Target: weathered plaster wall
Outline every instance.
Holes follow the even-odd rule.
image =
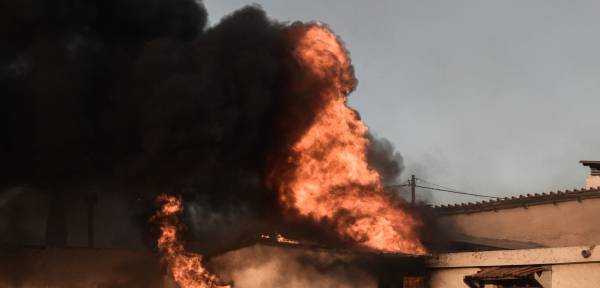
[[[581,264],[574,264],[552,265],[552,288],[596,288],[600,287],[600,263],[583,263]],[[446,269],[432,269],[429,273],[429,287],[432,288],[469,288],[463,281],[463,277],[477,273],[481,269],[477,268],[450,268]]]
[[[92,249],[76,248],[43,247],[39,248],[23,248],[7,249],[0,251],[0,288],[38,288],[50,288],[54,287],[69,288],[91,287],[96,288],[123,287],[142,288],[172,288],[176,287],[172,280],[167,276],[159,263],[159,253],[150,251],[110,249]]]
[[[600,263],[586,263],[584,264],[579,264],[557,265],[552,266],[552,288],[571,288],[575,287],[582,288],[595,288],[600,287]]]
[[[549,247],[558,247],[587,245],[600,242],[600,199],[587,199],[580,202],[576,201],[564,202],[555,205],[551,204],[531,206],[527,209],[523,208],[504,209],[497,212],[490,211],[468,214],[457,214],[438,217],[438,226],[447,227],[446,232],[449,238],[461,239],[472,238],[506,240],[533,243]]]
[[[323,288],[346,287],[377,288],[377,277],[372,275],[361,268],[360,257],[350,254],[334,254],[329,252],[255,245],[226,253],[210,259],[211,270],[218,274],[225,283],[233,283],[235,288],[257,288],[274,287],[307,288],[318,287]]]
[[[474,274],[482,268],[500,266],[546,265],[552,268],[552,288],[595,288],[600,287],[600,249],[596,249],[596,246],[577,246],[573,247],[545,248],[541,249],[513,250],[442,254],[428,262],[429,267],[428,272],[430,279],[430,288],[467,288],[463,281],[463,277]],[[592,250],[592,255],[585,259],[580,252],[584,250]]]
[[[463,288],[468,287],[463,281],[463,276],[474,274],[480,270],[477,268],[450,268],[446,269],[434,269],[430,270],[429,275],[429,288]]]
[[[533,249],[476,252],[454,253],[442,254],[434,258],[427,261],[427,266],[431,268],[454,268],[477,267],[487,267],[517,265],[543,265],[558,264],[581,263],[600,263],[600,245],[593,245],[591,246],[581,246]],[[587,258],[583,257],[581,253],[584,250],[589,250],[593,253]]]

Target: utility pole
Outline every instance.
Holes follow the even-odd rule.
[[[89,206],[88,207],[88,245],[89,249],[94,247],[94,243],[93,238],[94,238],[93,231],[93,205],[98,203],[97,202],[97,195],[96,193],[92,193],[90,194],[84,195],[84,204]]]
[[[415,175],[412,175],[411,182],[411,205],[414,206],[415,206],[415,192],[416,186]]]

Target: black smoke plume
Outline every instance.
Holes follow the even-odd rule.
[[[26,5],[19,1],[4,0],[1,50],[2,54],[0,86],[2,97],[1,178],[5,184],[24,183],[61,188],[98,182],[102,183],[136,185],[149,188],[163,188],[180,182],[225,161],[251,162],[258,143],[261,125],[273,97],[271,90],[277,69],[276,64],[269,56],[270,47],[280,26],[268,20],[264,12],[255,7],[248,7],[229,16],[214,28],[205,28],[207,14],[203,7],[193,0],[160,1],[33,1],[35,5]]]
[[[289,97],[284,93],[287,79],[296,73],[293,64],[284,61],[280,34],[286,24],[269,19],[259,6],[247,6],[225,17],[215,26],[207,27],[207,13],[202,3],[192,0],[0,0],[0,183],[3,195],[20,185],[32,186],[43,192],[50,203],[49,213],[60,216],[49,217],[47,231],[62,244],[67,234],[78,243],[87,243],[74,230],[85,230],[85,222],[65,224],[72,213],[63,213],[55,201],[64,201],[64,209],[82,206],[81,199],[84,193],[119,194],[127,207],[120,210],[136,211],[132,224],[122,219],[98,233],[114,233],[110,230],[128,231],[130,226],[144,226],[152,213],[152,200],[160,192],[182,193],[190,206],[186,213],[192,234],[199,239],[228,235],[230,239],[247,229],[291,229],[279,215],[276,197],[264,187],[264,174],[266,156],[275,155],[308,128],[317,103],[310,99]],[[370,162],[391,184],[403,170],[401,160],[387,141],[371,141]],[[101,195],[97,210],[97,219],[114,219],[115,208],[103,202]],[[319,232],[308,223],[297,223],[301,231]],[[301,122],[284,111],[303,115]],[[12,202],[1,202],[2,209],[10,206]],[[11,217],[0,215],[4,221],[13,221]],[[123,243],[118,238],[105,243]],[[11,238],[0,236],[0,242]],[[145,244],[155,245],[151,238]]]

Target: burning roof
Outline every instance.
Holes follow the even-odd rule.
[[[64,211],[92,191],[124,195],[141,202],[138,223],[145,223],[153,212],[148,202],[159,195],[160,209],[152,219],[159,231],[159,248],[173,276],[183,287],[218,287],[217,277],[201,266],[202,256],[185,251],[182,236],[186,223],[198,241],[226,242],[235,233],[259,226],[265,229],[279,227],[295,233],[293,241],[333,238],[341,247],[425,255],[423,209],[411,206],[386,190],[384,183],[396,180],[402,169],[401,158],[388,143],[371,135],[356,111],[346,106],[346,100],[357,84],[348,51],[341,39],[325,24],[296,22],[289,25],[268,19],[265,12],[256,5],[242,8],[211,27],[206,26],[207,14],[201,3],[191,0],[89,1],[52,1],[43,7],[12,6],[1,12],[6,25],[0,26],[0,35],[10,35],[1,42],[0,112],[2,116],[0,142],[0,185],[33,185],[52,202],[46,228],[63,245],[68,245],[68,227]],[[195,214],[182,215],[182,202],[188,203]]]

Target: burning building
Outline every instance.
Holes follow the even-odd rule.
[[[402,169],[401,158],[385,140],[371,136],[356,111],[346,106],[347,97],[357,85],[349,54],[340,38],[322,23],[281,23],[268,19],[260,7],[248,6],[227,16],[217,25],[206,28],[207,14],[202,4],[192,0],[43,1],[26,4],[8,0],[2,12],[0,81],[1,103],[0,174],[3,231],[0,237],[6,261],[2,285],[12,287],[70,287],[93,286],[178,285],[182,287],[254,286],[263,282],[244,282],[237,271],[256,269],[256,265],[238,258],[253,257],[258,261],[272,253],[293,259],[306,270],[303,280],[316,279],[330,287],[399,283],[405,280],[423,284],[422,275],[407,273],[398,276],[390,267],[409,272],[427,254],[425,208],[411,206],[385,188],[385,184],[395,182]],[[245,231],[281,238],[281,234],[304,246],[267,245],[263,242],[227,253],[215,254],[223,244],[232,243]],[[158,249],[165,269],[161,270],[154,253],[99,249],[94,247]],[[148,279],[107,277],[108,273],[123,270],[134,276],[153,275]],[[23,210],[37,225],[28,225]],[[92,250],[59,247],[87,246]],[[190,204],[184,215],[182,201]],[[100,238],[105,235],[116,235],[112,239]],[[26,249],[23,244],[38,245]]]
[[[408,204],[385,187],[394,183],[402,171],[402,158],[387,141],[371,135],[356,111],[346,106],[347,98],[357,85],[349,54],[342,40],[324,23],[282,23],[269,19],[259,6],[248,6],[227,16],[218,24],[208,28],[205,8],[194,0],[35,1],[5,0],[0,11],[0,162],[0,233],[0,287],[8,287],[388,287],[442,287],[460,277],[460,285],[482,285],[490,274],[506,277],[529,277],[538,283],[545,282],[553,260],[517,261],[523,251],[510,254],[454,254],[428,255],[436,251],[431,215],[439,214],[437,221],[448,227],[468,222],[461,215],[501,213],[519,205],[531,211],[550,198],[562,203],[562,197],[504,201],[428,209]],[[520,270],[510,270],[477,271],[488,266],[518,265]],[[451,236],[495,238],[467,232]],[[577,195],[579,202],[595,192],[589,189]],[[503,247],[485,242],[477,246],[495,250]],[[587,249],[587,261],[595,261],[593,249]],[[509,253],[502,250],[476,253]]]

